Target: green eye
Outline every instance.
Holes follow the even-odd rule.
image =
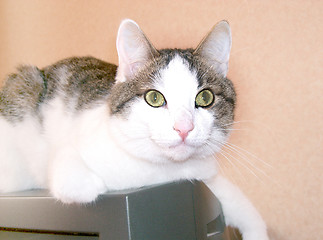
[[[164,96],[158,91],[156,90],[150,90],[146,92],[144,96],[145,100],[147,103],[149,105],[153,107],[160,107],[165,105],[166,103]]]
[[[214,101],[214,96],[211,90],[207,89],[204,89],[198,93],[196,97],[195,102],[196,107],[207,107],[211,105]]]

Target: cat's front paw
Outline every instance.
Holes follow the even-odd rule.
[[[87,174],[82,176],[76,176],[72,174],[63,177],[61,176],[56,176],[52,179],[51,183],[50,190],[53,196],[64,203],[88,203],[93,201],[97,198],[99,194],[105,192],[106,188],[104,182],[97,176],[92,173]]]

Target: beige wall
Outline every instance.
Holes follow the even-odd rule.
[[[59,59],[74,55],[92,55],[116,63],[117,59],[115,47],[116,32],[121,19],[132,18],[137,21],[157,48],[170,47],[195,47],[211,26],[223,18],[229,20],[233,33],[233,45],[230,63],[229,77],[233,80],[238,92],[237,123],[230,142],[252,153],[252,155],[241,150],[239,154],[232,150],[226,149],[226,155],[239,169],[235,168],[224,156],[221,161],[222,170],[233,181],[238,184],[254,203],[264,217],[274,239],[323,239],[322,187],[323,153],[323,68],[322,64],[323,54],[322,43],[323,1],[316,0],[306,1],[296,0],[274,1],[264,0],[226,1],[206,0],[202,1],[184,0],[166,0],[162,1],[146,0],[77,1],[53,0],[0,0],[0,76],[1,80],[20,63],[35,64],[42,67]],[[258,178],[249,171],[247,167],[255,171]],[[248,165],[246,158],[251,161],[254,166]],[[259,158],[272,166],[267,167]]]

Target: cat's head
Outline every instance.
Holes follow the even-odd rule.
[[[131,154],[137,157],[154,162],[184,161],[193,158],[205,158],[219,151],[221,146],[226,140],[233,121],[235,100],[235,92],[231,81],[226,78],[231,44],[231,33],[229,25],[226,21],[219,22],[202,41],[196,49],[189,49],[185,50],[173,49],[156,50],[149,41],[136,23],[130,20],[124,20],[121,24],[118,32],[117,47],[119,58],[119,65],[115,85],[112,90],[109,100],[111,115],[112,130],[118,144]]]

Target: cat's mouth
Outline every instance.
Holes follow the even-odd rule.
[[[185,161],[192,157],[195,153],[196,151],[196,147],[189,144],[185,142],[179,142],[181,143],[174,144],[169,146],[167,151],[170,155],[170,159],[172,159],[172,161],[181,162]]]
[[[153,138],[151,138],[152,141],[160,147],[164,148],[165,149],[175,150],[178,149],[191,148],[193,149],[201,146],[203,144],[199,141],[189,139],[181,140],[183,139],[173,140],[163,140],[159,139],[157,140]]]
[[[167,148],[171,149],[182,148],[193,147],[195,147],[185,141],[180,141],[180,142],[169,145],[169,147]]]
[[[183,162],[195,156],[203,144],[199,141],[197,142],[191,139],[186,139],[183,141],[182,139],[174,140],[163,140],[159,138],[158,140],[151,138],[152,142],[158,147],[161,154],[162,155],[172,162]]]

